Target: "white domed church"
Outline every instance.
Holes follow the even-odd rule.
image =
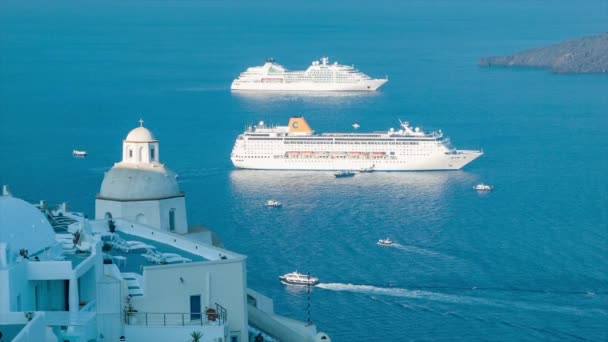
[[[143,120],[140,119],[140,126],[132,130],[123,141],[122,156],[122,161],[116,164],[105,174],[100,191],[96,196],[95,215],[96,219],[120,218],[140,223],[158,229],[184,234],[188,232],[185,199],[184,193],[180,191],[176,174],[159,162],[159,142],[149,130],[143,126]]]

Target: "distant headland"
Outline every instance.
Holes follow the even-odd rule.
[[[603,33],[598,35],[583,37],[540,48],[531,49],[508,56],[494,56],[481,58],[480,65],[485,66],[505,66],[528,67],[543,67],[550,68],[552,72],[559,73],[608,73],[608,33]]]

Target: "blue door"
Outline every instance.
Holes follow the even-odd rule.
[[[190,296],[190,312],[191,320],[200,320],[201,318],[201,296],[199,295],[194,295]]]

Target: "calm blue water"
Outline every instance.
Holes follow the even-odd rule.
[[[121,141],[141,116],[161,141],[161,159],[181,176],[181,188],[187,193],[190,222],[205,224],[220,234],[229,249],[248,255],[249,286],[274,298],[278,313],[306,320],[306,294],[280,286],[276,276],[296,269],[319,276],[323,284],[312,292],[312,319],[336,341],[430,340],[435,341],[608,340],[608,142],[608,75],[555,75],[543,70],[480,68],[475,64],[480,56],[507,53],[606,30],[608,7],[607,1],[425,1],[347,2],[309,1],[300,5],[285,1],[228,3],[217,1],[71,1],[56,3],[8,0],[0,2],[0,182],[10,184],[15,194],[30,200],[69,201],[73,209],[92,214],[103,173],[121,158]],[[330,173],[234,171],[228,158],[234,140],[247,122],[283,122],[296,113],[303,115],[319,131],[349,130],[354,121],[365,130],[388,130],[400,118],[429,129],[443,129],[458,148],[483,148],[486,154],[460,172],[374,173],[336,181]],[[368,75],[391,78],[378,94],[327,96],[241,96],[229,93],[229,83],[241,71],[271,55],[288,68],[302,68],[323,54],[360,68]],[[484,195],[472,191],[471,186],[482,181],[495,185],[496,191]],[[261,206],[267,198],[277,198],[285,204],[279,211]],[[399,243],[391,248],[376,247],[375,240],[389,236]],[[87,159],[72,159],[72,148],[86,149],[90,155]]]

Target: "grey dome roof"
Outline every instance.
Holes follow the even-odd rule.
[[[31,204],[23,200],[8,196],[0,196],[0,242],[7,243],[11,251],[11,257],[18,253],[19,249],[27,249],[30,255],[54,244],[55,240],[55,234],[53,228],[43,214],[35,207]]]
[[[129,200],[150,200],[183,196],[177,181],[177,175],[172,171],[160,164],[154,164],[154,166],[139,167],[135,166],[122,166],[119,164],[107,172],[101,185],[100,193],[96,197],[100,199]]]

